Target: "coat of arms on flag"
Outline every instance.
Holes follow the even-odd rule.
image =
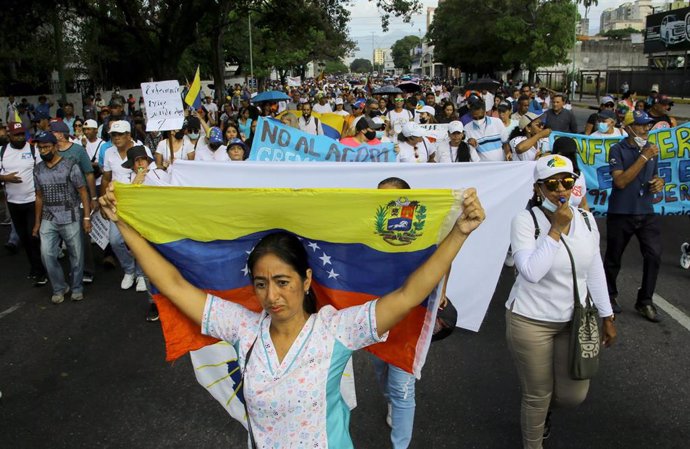
[[[376,234],[382,236],[384,241],[392,245],[407,245],[422,235],[425,223],[427,208],[417,201],[412,201],[405,197],[402,197],[397,200],[391,201],[384,206],[379,206],[376,213]]]

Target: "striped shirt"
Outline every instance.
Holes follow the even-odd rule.
[[[505,157],[502,147],[502,137],[505,127],[500,119],[490,117],[486,116],[479,126],[473,121],[465,125],[466,142],[470,139],[475,139],[477,143],[477,152],[481,161],[504,161]]]

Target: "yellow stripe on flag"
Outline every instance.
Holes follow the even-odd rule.
[[[188,92],[185,98],[185,103],[190,106],[194,106],[193,105],[200,92],[201,88],[200,73],[199,66],[198,66],[193,80]]]
[[[14,114],[14,122],[17,123],[22,123],[22,121],[17,109],[15,107]]]
[[[392,190],[362,189],[288,189],[284,188],[262,189],[197,188],[185,187],[161,187],[123,184],[117,183],[115,189],[118,205],[118,215],[153,243],[167,243],[189,238],[198,241],[231,240],[262,231],[273,229],[284,229],[307,238],[338,243],[359,243],[380,251],[392,253],[416,251],[435,245],[449,232],[460,210],[462,191],[446,189]],[[411,218],[412,234],[402,235],[395,225],[402,218]],[[399,241],[390,236],[395,234],[404,237]]]

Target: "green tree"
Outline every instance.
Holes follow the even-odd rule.
[[[597,6],[598,4],[598,0],[576,0],[576,3],[581,4],[584,6],[585,10],[585,16],[583,17],[587,18],[588,16],[589,9],[593,6]]]
[[[626,38],[635,33],[640,33],[640,30],[630,27],[624,28],[626,29],[610,30],[599,35],[606,37],[610,39],[619,40]]]
[[[342,61],[338,59],[339,60],[333,60],[325,61],[325,65],[324,72],[327,74],[343,74],[348,73],[349,69]]]
[[[391,48],[391,54],[396,68],[401,68],[405,72],[409,72],[412,62],[412,58],[410,55],[411,50],[419,45],[421,41],[419,37],[413,35],[409,35],[395,42]]]
[[[368,73],[372,71],[372,64],[370,60],[362,58],[356,58],[350,65],[350,71],[356,73]]]
[[[429,31],[428,36],[435,47],[435,56],[446,65],[463,68],[465,72],[490,73],[501,70],[527,68],[532,79],[537,68],[567,61],[569,50],[573,47],[576,17],[576,6],[571,0],[448,0],[439,5]]]

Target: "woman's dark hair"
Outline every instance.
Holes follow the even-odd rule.
[[[522,136],[526,136],[526,129],[520,129],[517,125],[511,132],[509,136],[508,141],[509,141],[516,137]]]
[[[552,150],[552,154],[558,154],[570,159],[573,165],[574,172],[579,176],[580,172],[577,159],[577,145],[574,139],[567,137],[563,136],[555,140]]]
[[[249,255],[247,264],[252,277],[255,265],[261,257],[270,254],[274,255],[282,261],[292,267],[298,274],[302,280],[305,280],[309,266],[307,253],[303,245],[295,235],[284,231],[280,231],[269,234],[262,238]],[[304,310],[309,314],[316,313],[316,297],[311,287],[305,295],[303,305]]]
[[[394,186],[399,189],[411,189],[410,185],[404,180],[400,178],[396,177],[389,177],[379,182],[377,188],[381,188],[383,185],[387,185],[389,184]]]
[[[622,99],[624,100],[630,98],[632,94],[636,94],[637,92],[633,90],[626,90],[622,95]]]
[[[237,134],[237,138],[238,138],[242,139],[240,130],[237,124],[233,121],[230,121],[226,122],[225,127],[223,130],[223,140],[225,140],[225,134],[228,128],[234,128]]]

